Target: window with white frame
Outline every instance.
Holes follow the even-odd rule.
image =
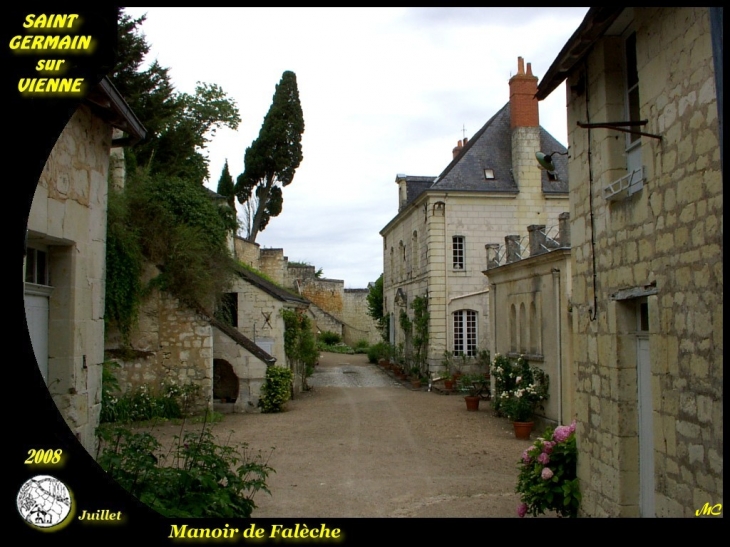
[[[25,267],[25,282],[41,285],[49,285],[48,265],[47,252],[33,248],[28,248],[27,251]]]
[[[464,270],[465,266],[465,240],[464,236],[453,236],[452,241],[453,270]]]
[[[473,310],[459,310],[453,313],[453,351],[454,355],[461,355],[474,356],[477,352],[477,312]]]

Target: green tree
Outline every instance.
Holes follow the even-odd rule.
[[[227,160],[226,160],[219,179],[217,189],[217,193],[227,198],[227,201],[233,212],[236,211],[235,201],[234,184],[233,179],[230,173]]]
[[[271,107],[265,117],[258,136],[246,150],[244,158],[244,172],[238,176],[235,188],[238,201],[244,205],[254,198],[256,202],[247,236],[249,241],[255,242],[257,236],[268,224],[270,218],[277,216],[281,213],[283,201],[282,188],[288,185],[292,182],[296,170],[302,160],[301,136],[304,130],[304,123],[295,74],[290,71],[285,71],[275,91]]]
[[[384,301],[383,282],[383,273],[378,278],[369,288],[369,292],[367,298],[368,313],[376,322],[377,327],[384,341],[388,341],[389,320],[388,316],[384,314],[383,299]]]
[[[145,70],[140,69],[150,48],[140,27],[147,17],[133,18],[119,9],[117,63],[110,78],[148,131],[145,140],[124,152],[128,168],[139,166],[145,167],[151,175],[161,174],[185,178],[201,184],[209,178],[208,159],[202,152],[217,129],[224,126],[236,129],[241,119],[234,101],[217,85],[198,82],[194,95],[175,91],[168,68],[162,67],[155,61]]]

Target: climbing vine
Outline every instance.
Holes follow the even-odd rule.
[[[426,364],[429,340],[429,325],[430,315],[428,309],[428,298],[425,296],[416,296],[411,304],[414,313],[414,317],[412,322],[413,328],[413,344],[415,365],[420,369],[422,373],[426,373]]]
[[[285,346],[285,353],[290,369],[296,371],[301,380],[303,390],[309,390],[306,379],[313,370],[319,354],[311,323],[308,317],[302,313],[289,309],[282,309],[281,313],[285,326],[284,340]]]

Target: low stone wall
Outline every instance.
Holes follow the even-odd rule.
[[[107,339],[107,355],[120,365],[115,374],[123,393],[146,386],[152,392],[158,393],[164,384],[175,383],[179,385],[195,384],[201,387],[201,399],[195,410],[202,410],[207,406],[212,408],[213,366],[213,334],[211,325],[196,313],[180,304],[178,300],[166,294],[155,291],[142,306],[138,325],[131,336],[132,352],[120,352],[119,335],[111,332]]]

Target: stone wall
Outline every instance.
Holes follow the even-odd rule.
[[[573,289],[579,454],[579,475],[583,497],[581,513],[592,516],[636,516],[642,513],[642,501],[650,498],[639,490],[648,482],[656,516],[693,516],[696,509],[723,501],[723,348],[722,179],[718,133],[718,120],[708,8],[634,8],[641,117],[649,121],[641,130],[663,138],[641,138],[641,159],[645,169],[644,189],[624,199],[605,201],[602,188],[626,173],[624,135],[615,131],[578,129],[576,121],[586,121],[586,98],[590,120],[625,120],[621,36],[602,37],[588,55],[586,74],[581,63],[567,84],[570,157],[571,226],[575,264]],[[637,315],[643,305],[648,317],[650,380],[647,397],[639,397],[642,371],[637,369],[639,341]],[[653,472],[641,471],[639,453],[647,444],[654,457],[642,460],[654,466]],[[652,419],[652,431],[639,434],[642,406]],[[570,87],[587,80],[586,93],[573,93]],[[592,282],[593,263],[596,269],[595,294]]]
[[[288,261],[287,257],[284,256],[283,249],[272,249],[267,248],[260,249],[259,258],[259,264],[257,269],[265,274],[275,282],[281,286],[285,286],[285,279]]]
[[[369,293],[369,289],[344,289],[343,310],[343,320],[345,324],[344,333],[344,338],[346,344],[353,345],[360,340],[366,339],[370,345],[381,341],[381,337],[374,320],[368,313],[368,308],[367,297]]]
[[[344,281],[331,279],[317,278],[307,278],[302,281],[301,290],[301,295],[322,309],[335,316],[341,319],[343,310],[344,290]]]
[[[154,290],[141,307],[138,324],[131,334],[131,345],[134,356],[119,353],[119,333],[109,332],[107,338],[107,352],[121,367],[115,371],[122,393],[146,386],[150,391],[159,393],[163,385],[173,383],[180,385],[194,384],[200,386],[200,399],[195,410],[201,410],[207,406],[212,409],[213,369],[213,328],[207,320],[183,305],[171,295]]]
[[[50,282],[53,288],[49,297],[47,386],[67,424],[88,451],[94,455],[96,445],[95,430],[99,422],[101,393],[101,370],[103,361],[106,215],[107,203],[107,185],[112,128],[93,114],[86,106],[80,106],[64,129],[49,156],[38,183],[28,220],[28,246],[46,251],[48,255]]]
[[[531,365],[538,366],[548,374],[550,382],[549,397],[543,412],[537,413],[553,425],[570,423],[574,416],[573,401],[575,386],[572,362],[572,315],[570,311],[571,285],[570,249],[558,249],[489,270],[490,288],[490,307],[495,310],[490,323],[493,340],[490,349],[491,355],[502,354],[516,359],[523,353]]]

